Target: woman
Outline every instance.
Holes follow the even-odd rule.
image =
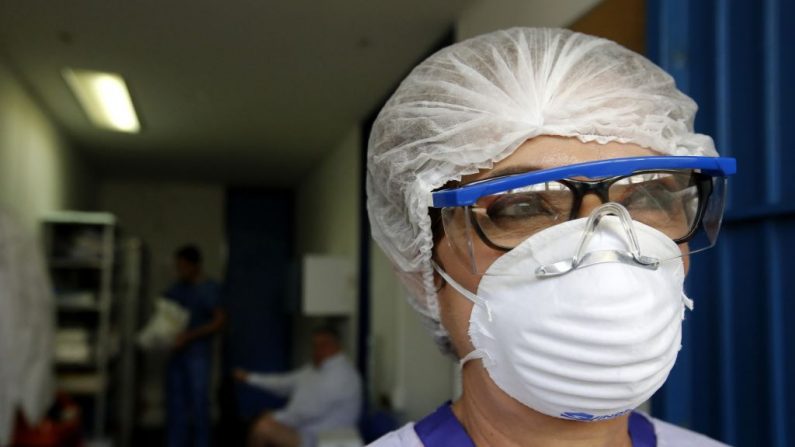
[[[440,346],[459,360],[462,368],[462,398],[374,443],[377,447],[402,446],[715,446],[721,443],[633,411],[664,383],[681,346],[681,320],[691,303],[682,290],[691,255],[714,244],[722,213],[726,177],[734,173],[734,159],[718,158],[711,137],[692,132],[696,103],[677,90],[671,77],[645,58],[609,41],[565,30],[516,28],[472,38],[436,53],[413,70],[380,112],[369,142],[367,192],[373,235],[414,297],[412,304],[427,319]]]

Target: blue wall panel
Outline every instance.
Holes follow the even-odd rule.
[[[653,399],[655,415],[737,446],[795,446],[795,413],[787,408],[795,399],[795,261],[791,258],[795,250],[795,146],[795,65],[793,56],[795,43],[795,2],[784,0],[745,1],[715,0],[649,0],[649,56],[669,71],[682,89],[700,104],[696,130],[714,136],[719,152],[738,158],[738,174],[730,182],[728,207],[718,248],[693,257],[686,291],[695,301],[695,312],[687,316],[681,356],[665,387]]]
[[[795,186],[791,172],[785,169],[795,167],[795,116],[795,57],[793,56],[795,43],[795,27],[793,23],[795,19],[795,2],[782,0],[777,2],[777,8],[773,11],[771,22],[775,24],[776,35],[772,39],[774,45],[775,64],[774,71],[778,76],[770,82],[777,87],[771,91],[771,97],[776,99],[774,115],[770,122],[770,126],[777,137],[774,146],[778,147],[779,167],[780,176],[778,186],[781,190],[781,198],[790,198],[786,201],[791,206],[790,211],[792,211]]]
[[[228,245],[228,256],[226,278],[226,307],[231,324],[227,326],[224,365],[224,373],[227,379],[232,368],[238,367],[259,372],[285,372],[290,366],[290,340],[291,330],[288,309],[290,278],[288,267],[293,257],[292,234],[293,196],[287,191],[232,188],[226,192],[226,237]],[[284,399],[249,386],[236,385],[235,398],[239,415],[246,419],[253,418],[265,410],[278,408],[284,405]]]
[[[784,384],[776,401],[779,409],[783,414],[792,413],[788,408],[795,400],[795,385],[792,380],[795,372],[795,326],[791,318],[795,313],[795,299],[793,299],[793,290],[795,290],[795,273],[792,268],[792,261],[786,266],[780,266],[781,278],[780,289],[783,297],[780,308],[781,332],[780,338],[781,342],[781,365]],[[779,234],[778,241],[782,256],[788,256],[795,244],[795,217],[789,217],[776,223]],[[795,435],[795,422],[791,417],[782,417],[781,426],[777,428],[782,439],[790,439],[790,446],[794,443],[792,439]]]

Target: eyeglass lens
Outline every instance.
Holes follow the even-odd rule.
[[[633,219],[659,230],[674,240],[684,238],[690,233],[698,214],[700,197],[697,184],[692,171],[677,172],[649,172],[598,181],[561,180],[530,185],[503,193],[482,197],[472,208],[472,213],[482,233],[492,244],[506,248],[512,248],[537,232],[573,218],[581,217],[582,199],[584,194],[602,188],[607,188],[607,199],[625,206]]]

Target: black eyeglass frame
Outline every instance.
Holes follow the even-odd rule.
[[[647,170],[637,171],[630,174],[610,177],[599,180],[585,180],[561,179],[556,181],[568,187],[574,195],[574,199],[571,212],[568,220],[574,220],[578,214],[585,194],[594,193],[604,203],[609,203],[609,188],[618,181],[626,178],[642,174],[665,173],[681,173],[681,170],[656,170]],[[706,211],[709,199],[713,191],[713,176],[692,170],[691,175],[697,190],[699,200],[696,216],[687,234],[680,238],[672,240],[677,244],[688,243],[697,233]],[[515,247],[503,246],[491,241],[484,231],[471,209],[479,207],[475,204],[464,206],[466,214],[468,214],[473,227],[481,240],[488,246],[499,251],[509,251]]]

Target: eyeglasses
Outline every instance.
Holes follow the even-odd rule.
[[[477,265],[478,245],[474,239],[475,235],[488,248],[503,251],[510,250],[532,235],[558,224],[580,217],[584,199],[589,194],[595,195],[602,203],[613,202],[624,205],[633,220],[650,226],[665,234],[678,244],[687,244],[687,253],[694,253],[713,246],[717,237],[722,217],[727,177],[736,172],[736,162],[732,158],[659,156],[603,160],[489,179],[458,187],[433,192],[434,207],[440,208],[445,232],[452,246],[460,254],[467,256],[473,267]]]

